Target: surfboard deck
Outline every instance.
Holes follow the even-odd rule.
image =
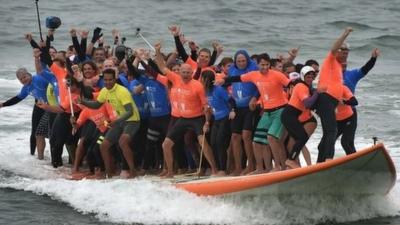
[[[343,195],[347,194],[368,195],[384,195],[388,193],[396,183],[396,171],[393,162],[383,144],[378,144],[368,148],[357,152],[353,154],[341,157],[325,162],[301,168],[270,173],[235,177],[226,177],[187,181],[174,184],[176,187],[199,195],[257,195],[280,194],[320,194]]]

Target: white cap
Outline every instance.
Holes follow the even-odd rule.
[[[302,80],[304,80],[304,76],[308,73],[311,72],[315,72],[314,68],[310,66],[304,66],[301,70],[300,75]]]
[[[300,74],[296,72],[293,72],[289,73],[289,79],[292,81],[298,79],[300,79]]]

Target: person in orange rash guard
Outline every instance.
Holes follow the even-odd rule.
[[[214,69],[211,67],[215,62],[217,57],[217,53],[216,48],[213,53],[212,55],[210,49],[204,48],[200,49],[199,54],[197,58],[197,62],[192,59],[186,52],[180,39],[181,33],[180,34],[180,29],[179,27],[174,25],[174,26],[169,27],[170,30],[174,38],[177,50],[179,55],[185,63],[190,65],[193,71],[193,78],[197,80],[200,79],[201,72],[205,70],[205,69],[212,70]]]
[[[303,149],[310,136],[309,132],[307,132],[305,124],[309,122],[316,125],[316,121],[312,116],[310,108],[313,106],[318,96],[317,90],[312,90],[312,82],[315,77],[315,72],[313,68],[309,66],[304,66],[301,71],[300,79],[296,79],[293,81],[295,85],[291,93],[290,99],[288,104],[283,111],[281,117],[282,122],[288,132],[289,136],[294,139],[294,143],[290,144],[288,158],[285,163],[291,169],[300,167],[297,161],[301,150]]]
[[[68,78],[68,74],[67,69],[61,66],[67,64],[68,72],[69,70],[72,74],[71,63],[68,59],[63,60],[59,59],[52,61],[50,56],[48,47],[44,47],[40,49],[41,51],[40,60],[43,64],[48,66],[56,78],[59,90],[59,98],[60,106],[50,106],[39,102],[39,107],[43,107],[46,110],[58,113],[53,123],[51,136],[50,137],[50,141],[52,164],[54,168],[56,168],[63,165],[62,158],[63,147],[65,143],[72,146],[77,142],[76,135],[72,137],[71,133],[72,127],[69,121],[71,116],[77,116],[71,112],[71,103],[70,99],[74,100],[80,94],[81,90],[79,82],[74,77]],[[76,104],[72,103],[73,112],[79,114],[80,109]],[[74,160],[74,150],[67,148],[69,150],[70,160]],[[71,96],[70,96],[67,85],[68,80],[70,85]]]
[[[256,161],[256,169],[254,173],[260,173],[274,171],[284,170],[286,157],[282,144],[280,140],[283,130],[283,126],[281,122],[281,114],[288,101],[284,91],[284,87],[288,86],[290,81],[283,73],[270,69],[270,58],[268,54],[265,53],[258,55],[257,60],[259,71],[252,71],[239,76],[229,77],[225,78],[225,82],[250,82],[257,86],[264,109],[264,113],[258,124],[254,134],[253,142],[254,148],[254,153]],[[272,156],[276,166],[272,169],[271,160]],[[221,82],[223,85],[224,81]]]
[[[343,88],[342,61],[345,60],[340,53],[340,48],[353,29],[349,26],[335,42],[321,66],[320,72],[320,76],[318,84],[318,89],[325,92],[319,94],[316,105],[316,113],[320,116],[323,134],[320,142],[318,146],[318,157],[317,162],[323,162],[328,159],[332,159],[334,155],[334,147],[337,134],[337,125],[335,117],[335,110],[338,103],[342,98]]]
[[[202,144],[202,149],[205,155],[205,156],[211,167],[211,173],[215,175],[217,171],[215,160],[211,149],[205,138],[203,138],[205,132],[209,132],[209,109],[205,92],[203,86],[199,81],[192,79],[192,68],[187,64],[182,64],[180,70],[180,75],[173,72],[166,67],[161,52],[161,44],[157,43],[155,46],[156,52],[156,62],[161,72],[172,82],[172,86],[177,88],[177,103],[181,118],[180,117],[169,131],[166,138],[163,143],[164,158],[166,163],[167,171],[165,177],[174,177],[173,162],[173,153],[172,149],[176,141],[184,134],[187,129],[193,129],[197,136],[198,142]]]
[[[336,109],[336,118],[338,129],[337,138],[342,134],[341,143],[343,148],[347,155],[356,152],[355,146],[354,145],[354,141],[357,124],[357,118],[354,112],[352,107],[358,104],[357,100],[353,95],[350,89],[346,85],[343,88],[343,94],[342,99],[339,103]]]
[[[76,133],[76,131],[80,129],[80,138],[77,150],[76,151],[75,159],[72,171],[73,176],[78,173],[80,164],[85,154],[85,150],[87,150],[87,159],[92,174],[95,167],[100,168],[104,174],[104,165],[99,149],[99,143],[101,143],[108,128],[108,124],[116,119],[118,116],[110,103],[105,103],[98,109],[93,109],[82,106],[82,111],[76,121],[75,120],[71,120],[73,128],[72,133]],[[97,98],[98,93],[96,93],[94,98]],[[98,176],[103,178],[103,175]]]

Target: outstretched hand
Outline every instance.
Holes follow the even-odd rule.
[[[374,48],[371,54],[371,57],[376,58],[380,56],[381,54],[380,50],[378,48]]]
[[[72,37],[76,37],[77,36],[77,32],[75,28],[71,28],[70,31],[71,38]]]
[[[179,36],[180,34],[180,27],[176,25],[173,25],[169,27],[168,28],[173,36]]]
[[[345,29],[345,33],[349,34],[350,33],[354,30],[353,29],[352,27],[348,27]]]
[[[25,35],[25,39],[29,42],[31,42],[33,38],[32,33],[28,33],[26,34]]]
[[[156,51],[156,52],[160,52],[161,50],[161,42],[157,42],[154,46],[154,47]]]
[[[83,30],[80,30],[79,34],[82,39],[87,39],[89,32],[89,31],[85,29],[81,29]]]
[[[37,48],[33,49],[33,54],[34,58],[39,58],[41,54],[41,50]]]

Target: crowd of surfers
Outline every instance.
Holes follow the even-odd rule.
[[[318,117],[322,127],[322,137],[318,146],[317,164],[334,158],[336,140],[341,136],[341,145],[347,155],[356,152],[354,141],[357,125],[355,89],[358,81],[372,69],[380,53],[378,49],[373,49],[370,58],[363,67],[351,70],[347,68],[347,60],[350,49],[345,40],[353,30],[349,26],[334,42],[320,65],[317,60],[310,59],[303,63],[295,63],[300,48],[290,49],[287,55],[279,55],[273,58],[266,52],[261,51],[251,55],[245,50],[239,50],[231,57],[222,57],[223,47],[221,43],[213,42],[212,49],[201,48],[192,40],[186,39],[177,25],[168,28],[175,43],[175,51],[164,53],[160,42],[150,46],[150,50],[125,46],[118,30],[112,30],[112,45],[108,45],[103,36],[101,27],[94,29],[90,43],[88,30],[70,29],[72,44],[64,50],[56,49],[51,45],[55,40],[55,30],[49,29],[45,40],[35,41],[30,33],[25,36],[32,48],[36,72],[34,76],[24,68],[16,70],[16,76],[23,86],[19,94],[0,104],[0,107],[12,106],[31,95],[35,98],[30,141],[30,153],[44,160],[45,138],[49,138],[51,163],[55,168],[63,166],[63,148],[67,149],[74,179],[89,178],[101,179],[116,176],[131,178],[146,174],[154,174],[169,178],[175,175],[195,172],[215,176],[232,176],[268,173],[301,167],[299,156],[301,152],[307,165],[313,164],[306,144],[316,128]],[[268,46],[258,46],[262,49]]]

